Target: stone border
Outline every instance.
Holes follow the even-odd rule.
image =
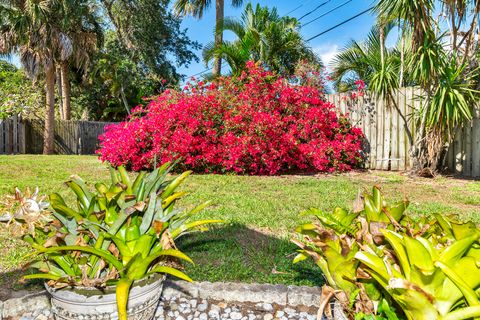
[[[214,283],[208,282],[204,282],[190,283],[182,281],[175,281],[167,280],[164,285],[162,296],[168,299],[175,297],[187,297],[230,302],[274,303],[279,305],[300,306],[298,305],[309,306],[317,306],[320,304],[321,292],[321,288],[315,287],[261,284],[228,283],[218,282]]]
[[[262,284],[227,283],[219,282],[215,283],[207,282],[202,282],[190,283],[183,281],[166,280],[163,288],[162,297],[167,300],[174,298],[186,298],[210,300],[229,302],[241,302],[276,304],[283,306],[306,306],[310,307],[319,305],[321,296],[321,288],[315,287]],[[24,314],[33,310],[41,312],[50,309],[50,300],[47,292],[45,290],[36,292],[24,292],[23,296],[14,298],[4,301],[0,301],[0,319],[19,317]]]

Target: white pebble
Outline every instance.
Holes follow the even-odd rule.
[[[243,315],[239,312],[233,312],[230,314],[230,318],[234,320],[238,320],[242,319]]]

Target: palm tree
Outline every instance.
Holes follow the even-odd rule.
[[[395,26],[393,22],[387,23],[383,22],[379,25],[374,26],[368,35],[366,40],[362,43],[352,40],[341,52],[337,54],[333,61],[333,71],[332,76],[336,89],[341,92],[352,90],[354,88],[356,80],[361,79],[365,82],[369,89],[370,93],[379,98],[385,99],[389,105],[394,107],[402,118],[410,145],[413,145],[413,135],[408,125],[407,115],[402,113],[395,101],[394,97],[395,91],[399,89],[400,83],[413,84],[410,79],[401,79],[405,76],[401,71],[401,51],[405,49],[401,42],[394,48],[385,48],[385,39]],[[402,54],[410,54],[408,52]]]
[[[61,107],[61,113],[63,120],[71,120],[71,109],[70,105],[71,99],[71,89],[69,76],[69,72],[72,65],[76,68],[77,72],[86,73],[91,63],[91,57],[97,50],[103,38],[102,30],[97,13],[95,11],[95,6],[84,0],[65,0],[64,5],[68,12],[68,19],[62,19],[62,29],[65,30],[72,43],[72,54],[65,59],[59,61],[60,78],[56,80],[60,83]]]
[[[398,89],[400,81],[400,75],[399,71],[400,65],[400,50],[398,47],[394,48],[384,48],[382,38],[386,37],[394,28],[394,23],[389,23],[382,26],[377,25],[372,28],[364,42],[359,42],[352,40],[336,55],[332,63],[333,70],[332,77],[336,86],[338,91],[347,91],[353,89],[355,80],[361,79],[367,84],[369,88],[375,88],[374,93],[381,96],[385,96]]]
[[[36,1],[22,0],[14,1],[0,0],[0,54],[18,53],[22,64],[28,75],[35,79],[42,73],[45,79],[46,108],[45,113],[44,145],[43,154],[52,154],[54,150],[54,128],[55,100],[54,96],[55,76],[55,65],[57,59],[65,59],[72,54],[72,43],[68,36],[54,23],[53,15],[62,12],[62,6],[55,0]]]
[[[225,19],[217,28],[216,34],[226,31],[232,31],[238,39],[232,42],[224,42],[220,45],[212,43],[206,45],[203,52],[203,60],[207,63],[213,59],[224,58],[228,63],[234,75],[240,73],[248,60],[258,61],[264,64],[268,69],[283,74],[289,75],[293,73],[298,61],[305,60],[320,63],[319,59],[308,46],[301,36],[299,29],[300,25],[297,19],[288,17],[280,17],[275,8],[270,10],[257,4],[254,10],[252,5],[248,3],[240,19],[230,18]]]
[[[205,12],[211,5],[211,0],[176,0],[174,7],[177,14],[185,16],[190,15],[200,19],[202,18]],[[217,29],[224,19],[224,0],[216,0],[215,4],[216,10],[216,24],[215,28]],[[221,73],[222,62],[220,57],[215,59],[213,67],[213,75],[216,76],[220,75]],[[215,32],[215,45],[220,46],[223,41],[223,33],[219,33]],[[243,0],[231,0],[231,5],[234,7],[239,7],[243,4]]]

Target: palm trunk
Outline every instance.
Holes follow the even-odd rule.
[[[60,119],[64,120],[63,105],[63,100],[62,95],[63,97],[62,88],[61,71],[60,67],[56,68],[56,81],[58,94],[59,100],[59,109]]]
[[[431,168],[433,167],[429,160],[427,134],[428,136],[427,127],[427,118],[429,106],[428,104],[431,96],[427,88],[427,105],[424,106],[425,109],[421,115],[419,126],[416,131],[415,142],[411,149],[411,154],[413,161],[413,165],[412,170],[415,174],[424,175],[425,172],[428,172],[428,174],[433,175],[436,168]]]
[[[400,56],[400,69],[399,82],[399,86],[400,88],[403,87],[404,83],[404,74],[405,56],[405,52],[404,54],[405,48],[405,36],[399,28],[399,32],[401,35],[401,46],[400,51],[401,49]]]
[[[223,24],[224,16],[224,0],[216,0],[216,26],[218,27],[222,22]],[[213,71],[213,75],[216,76],[222,75],[221,74],[222,61],[221,57],[216,57],[214,62]],[[216,32],[215,35],[215,47],[218,47],[217,48],[222,44],[223,40],[223,32]]]
[[[55,97],[55,68],[53,65],[46,68],[45,72],[46,78],[45,91],[46,89],[46,102],[45,119],[44,140],[43,153],[48,155],[54,153],[54,129]]]
[[[380,35],[379,33],[380,41],[380,48],[381,64],[382,70],[384,67],[384,60],[385,42],[385,27],[383,21],[382,22],[380,25]]]
[[[68,65],[65,61],[61,65],[61,76],[62,96],[62,100],[63,104],[62,108],[63,110],[64,120],[70,120],[71,118],[71,88],[68,75]]]
[[[127,113],[128,115],[132,114],[130,112],[130,110],[126,96],[124,90],[123,83],[121,86],[120,95],[121,93],[121,98]]]

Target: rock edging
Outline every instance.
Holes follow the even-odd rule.
[[[220,301],[228,303],[233,302],[237,303],[270,304],[294,308],[299,306],[312,307],[318,306],[320,302],[321,292],[320,288],[313,287],[264,284],[226,283],[220,282],[215,283],[207,282],[202,282],[190,283],[182,281],[166,280],[164,284],[162,295],[162,301],[168,301],[179,299],[195,299],[207,301]],[[36,292],[26,292],[23,296],[10,299],[0,302],[0,320],[28,319],[37,320],[46,320],[51,318],[50,304],[50,300],[47,292],[44,290]],[[159,308],[163,308],[160,303]]]
[[[255,284],[233,283],[215,282],[217,283],[205,282],[190,283],[186,282],[166,280],[162,296],[166,298],[181,297],[187,297],[230,302],[273,303],[280,305],[299,306],[299,305],[308,306],[318,306],[320,303],[321,293],[321,289],[317,287],[296,286],[292,286],[265,284]]]

